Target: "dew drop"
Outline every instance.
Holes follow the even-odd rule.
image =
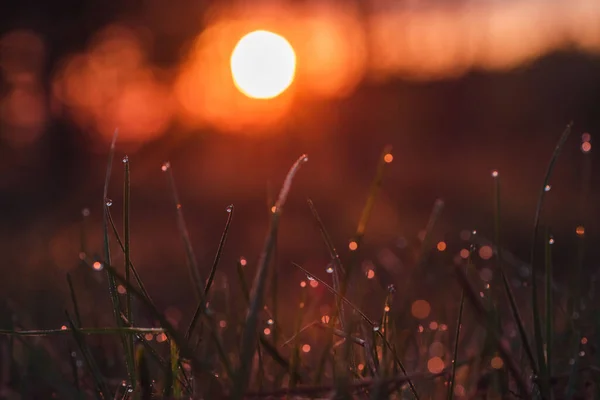
[[[326,269],[326,272],[330,274],[334,272],[334,270],[332,266],[328,266]]]
[[[491,174],[493,178],[494,177],[495,178],[499,176],[499,174],[497,170],[493,170]]]
[[[551,184],[550,186],[549,184],[545,186],[544,189],[545,192],[549,192],[551,189]]]
[[[176,206],[176,207],[178,210],[182,209],[182,206],[179,202]]]
[[[113,203],[112,199],[106,198],[105,201],[105,203],[107,207],[111,207],[113,204]]]
[[[129,161],[129,159],[127,155],[125,155],[122,160],[123,163],[127,164]]]
[[[315,280],[312,276],[308,275],[307,274],[307,279],[310,281],[314,281]]]
[[[475,231],[474,229],[472,232],[472,235],[476,235],[477,233],[476,229]]]
[[[274,320],[273,319],[269,319],[267,322],[268,325],[272,326],[274,324]]]
[[[374,332],[378,332],[380,328],[379,326],[374,326],[373,329]]]
[[[308,161],[308,157],[305,153],[302,157],[302,162],[306,162]]]
[[[395,294],[396,292],[396,288],[394,284],[389,284],[391,285],[388,285],[387,289],[390,294]]]
[[[233,204],[230,204],[228,207],[227,205],[226,212],[230,213],[232,212],[234,208]]]
[[[553,243],[554,245],[555,241],[553,237],[550,237],[549,241],[547,242],[552,245]]]
[[[170,168],[170,162],[164,162],[161,167],[161,171],[165,172],[169,170]]]
[[[90,215],[90,211],[89,208],[84,208],[83,207],[82,212],[83,217],[87,217]]]

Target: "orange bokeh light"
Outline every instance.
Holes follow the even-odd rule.
[[[430,373],[436,374],[441,373],[444,369],[444,362],[442,358],[435,356],[437,357],[433,357],[428,360],[427,367]]]
[[[392,154],[390,153],[389,153],[384,156],[384,160],[386,163],[390,163],[392,162],[394,158]]]
[[[358,246],[357,242],[355,241],[351,241],[348,246],[351,251],[353,251],[357,250]]]
[[[501,357],[497,356],[496,356],[492,358],[490,364],[493,369],[501,369],[504,365],[504,363]]]
[[[414,302],[413,301],[411,308],[411,312],[414,317],[418,319],[424,319],[428,317],[431,311],[431,307],[429,303],[425,300],[418,300]]]
[[[441,252],[446,250],[447,246],[445,242],[444,241],[440,241],[437,245],[437,250]]]

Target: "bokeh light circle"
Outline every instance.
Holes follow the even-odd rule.
[[[241,38],[233,50],[230,61],[231,71],[235,86],[244,94],[249,97],[259,99],[268,99],[276,97],[288,88],[294,80],[296,68],[296,57],[293,47],[285,38],[275,33],[263,30],[258,30],[250,33]]]

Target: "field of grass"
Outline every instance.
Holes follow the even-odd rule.
[[[346,249],[337,249],[318,213],[318,206],[308,199],[307,206],[314,217],[315,235],[320,235],[331,260],[318,271],[296,264],[292,265],[304,276],[296,309],[284,311],[278,302],[284,294],[276,260],[279,221],[284,215],[286,199],[294,194],[292,182],[309,158],[303,154],[292,166],[271,209],[271,222],[256,264],[242,258],[237,261],[236,286],[214,284],[236,209],[231,204],[212,266],[198,266],[170,163],[162,164],[173,200],[173,212],[185,250],[191,281],[195,289],[195,314],[182,330],[175,327],[170,318],[155,305],[130,257],[130,159],[124,157],[123,229],[117,227],[111,213],[112,201],[108,198],[117,134],[112,141],[104,189],[104,250],[101,257],[92,257],[83,250],[79,255],[86,273],[100,275],[111,300],[114,324],[103,328],[81,319],[78,298],[82,291],[67,274],[72,303],[64,315],[68,324],[53,330],[29,330],[12,307],[4,309],[0,337],[0,399],[143,399],[405,399],[499,399],[504,398],[569,399],[600,398],[600,361],[596,346],[600,307],[593,304],[595,279],[586,279],[582,274],[585,234],[583,224],[574,231],[578,245],[574,249],[568,283],[553,280],[553,236],[543,217],[544,199],[549,194],[552,170],[573,128],[569,124],[561,135],[540,184],[537,210],[523,229],[531,229],[531,256],[523,263],[502,246],[502,210],[501,171],[489,171],[495,212],[489,218],[494,233],[490,241],[474,231],[463,231],[456,243],[435,242],[432,233],[445,204],[436,199],[426,229],[415,243],[399,246],[397,257],[402,260],[402,268],[365,263],[361,245],[393,150],[385,146],[355,232]],[[112,265],[111,253],[117,250],[124,254],[124,265]],[[446,249],[451,246],[460,251],[454,258]],[[316,287],[325,288],[318,297],[310,291]],[[116,362],[106,355],[117,352]]]

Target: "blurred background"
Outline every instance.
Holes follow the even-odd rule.
[[[73,273],[88,298],[87,313],[110,308],[103,275],[91,275],[77,255],[84,249],[89,256],[101,255],[103,186],[108,151],[115,128],[120,128],[109,194],[118,229],[122,227],[123,157],[128,155],[131,167],[132,258],[157,303],[187,321],[194,301],[166,175],[160,171],[163,162],[170,161],[194,247],[205,276],[214,257],[230,204],[236,209],[221,265],[220,285],[234,279],[235,260],[244,255],[252,272],[263,242],[272,201],[292,163],[304,152],[310,159],[297,176],[283,217],[277,252],[281,284],[292,291],[303,277],[289,262],[293,260],[309,269],[324,272],[328,255],[305,200],[312,198],[342,255],[346,256],[384,145],[392,145],[393,162],[388,165],[360,257],[403,269],[398,253],[405,243],[417,242],[437,198],[446,204],[434,233],[450,263],[463,247],[459,232],[476,229],[483,237],[492,237],[492,170],[498,169],[502,183],[504,245],[518,258],[527,261],[536,200],[549,158],[563,129],[571,119],[575,125],[557,166],[542,220],[554,229],[558,270],[567,270],[573,257],[577,226],[584,225],[588,244],[598,241],[598,169],[592,147],[600,125],[600,3],[594,0],[362,1],[287,0],[268,1],[128,0],[118,2],[9,0],[0,13],[0,250],[2,255],[0,289],[3,297],[31,315],[31,329],[61,326],[68,300],[65,272]],[[270,100],[251,99],[236,90],[228,61],[238,39],[257,28],[282,34],[296,50],[296,79],[284,93]],[[595,272],[597,249],[591,244],[586,250],[585,267]],[[121,266],[124,258],[114,246],[114,264]]]

